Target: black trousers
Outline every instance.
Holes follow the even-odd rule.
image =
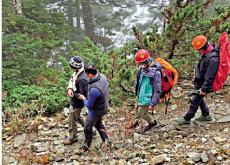
[[[93,133],[93,127],[95,127],[98,132],[99,133],[102,140],[103,141],[105,141],[108,137],[105,131],[105,128],[102,122],[102,117],[107,113],[104,111],[94,111],[89,110],[89,112],[87,116],[86,122],[84,130],[85,138],[85,142],[84,142],[89,148],[90,146],[92,141]]]
[[[197,112],[197,111],[200,106],[201,111],[203,116],[208,116],[209,114],[209,110],[205,101],[204,100],[204,96],[198,95],[194,95],[192,98],[189,109],[185,116],[183,117],[187,120],[191,120],[194,117],[196,112]]]

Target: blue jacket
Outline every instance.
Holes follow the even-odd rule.
[[[160,68],[161,70],[161,66],[159,63],[155,62],[153,62],[152,66],[147,69],[140,69],[137,74],[136,89],[136,94],[138,98],[138,105],[141,105],[146,106],[150,105],[154,106],[159,102],[161,93],[162,93],[161,86],[161,73]]]

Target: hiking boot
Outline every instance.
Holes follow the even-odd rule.
[[[158,122],[154,121],[154,123],[150,124],[150,123],[146,126],[144,128],[144,132],[146,132],[151,129],[151,128],[156,127],[158,126]]]
[[[212,121],[212,117],[210,116],[205,116],[201,115],[201,116],[195,119],[195,120],[200,121]]]
[[[81,150],[83,153],[88,151],[90,148],[86,143],[83,143],[82,147],[81,145]]]
[[[139,121],[135,121],[135,122],[130,124],[127,128],[128,129],[133,129],[137,127],[139,123],[137,122]]]
[[[181,125],[184,124],[190,124],[191,122],[191,120],[187,120],[183,117],[181,117],[176,119],[175,118],[175,122],[176,122]]]
[[[112,146],[112,141],[111,143],[110,139],[106,138],[106,140],[101,143],[100,148],[108,147],[111,148]]]
[[[76,138],[72,139],[68,138],[69,139],[65,139],[63,142],[64,145],[70,145],[78,141],[78,139]]]

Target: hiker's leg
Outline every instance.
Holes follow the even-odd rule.
[[[105,128],[102,121],[102,117],[100,117],[95,125],[95,126],[97,130],[100,135],[101,138],[103,142],[107,139],[108,139],[108,136],[107,136]]]
[[[137,120],[141,118],[142,114],[141,106],[138,106],[138,107],[135,118]]]
[[[189,109],[185,116],[184,115],[184,119],[189,120],[190,120],[194,117],[196,112],[197,112],[198,107],[200,106],[201,100],[202,100],[204,96],[198,95],[194,95],[192,98]]]
[[[97,124],[98,118],[98,117],[94,115],[96,114],[90,111],[88,112],[90,113],[88,113],[84,129],[85,139],[84,144],[88,146],[86,147],[90,147],[92,141],[93,131],[93,126],[95,126],[96,122]]]
[[[140,109],[140,105],[137,109],[135,116],[134,122],[129,123],[129,124],[127,128],[130,129],[134,128],[139,124],[139,120],[141,117],[141,113],[142,113]]]
[[[155,116],[154,115],[150,115],[148,111],[148,106],[141,106],[142,111],[141,109],[142,113],[141,114],[143,119],[149,123],[150,124],[154,123],[155,121]]]
[[[75,110],[74,108],[74,113],[76,121],[77,121],[83,128],[85,124],[85,122],[82,116],[81,115],[82,108],[76,108]]]
[[[69,116],[68,121],[69,129],[69,133],[70,139],[74,139],[76,137],[77,129],[76,121],[74,111],[73,106],[70,106],[69,109]]]
[[[209,109],[204,99],[203,97],[200,103],[200,108],[202,113],[202,117],[203,116],[206,117],[204,116],[209,116]]]

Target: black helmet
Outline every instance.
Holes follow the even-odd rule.
[[[84,65],[83,60],[78,56],[74,56],[76,57],[72,57],[69,62],[70,66],[75,69],[81,69]]]

